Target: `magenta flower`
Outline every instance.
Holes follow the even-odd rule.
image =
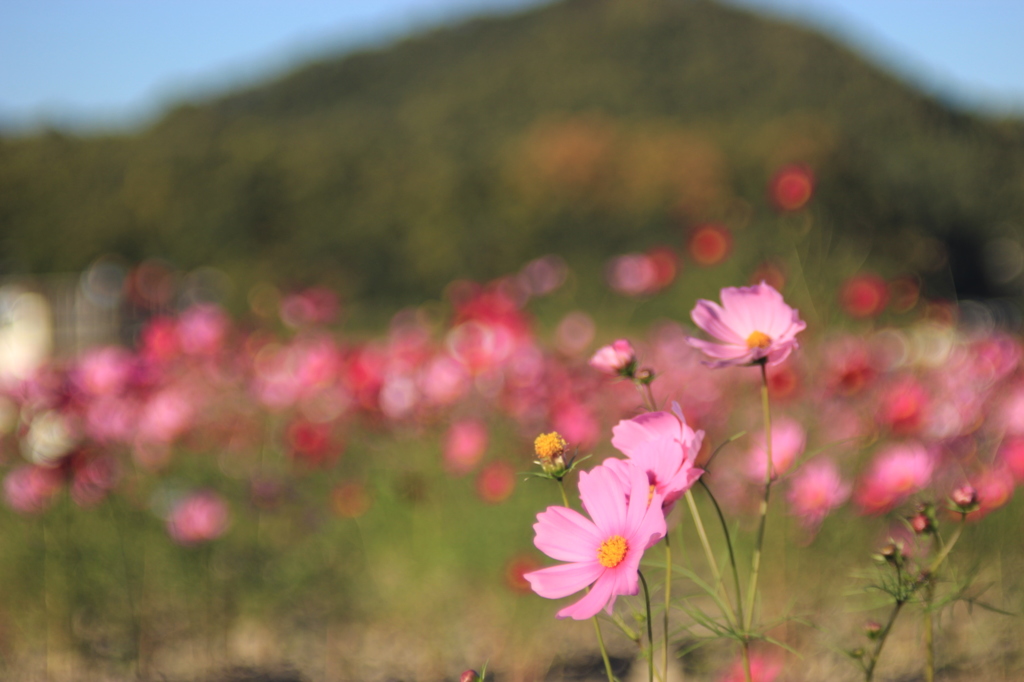
[[[799,317],[798,311],[786,305],[780,293],[763,281],[758,286],[725,288],[721,290],[722,307],[708,300],[699,300],[691,313],[691,317],[696,325],[722,343],[716,343],[693,338],[686,339],[690,345],[700,350],[713,360],[704,363],[713,368],[749,365],[763,360],[774,366],[780,363],[798,346],[795,336],[807,326]]]
[[[607,459],[603,464],[615,473],[623,487],[629,491],[631,462],[647,474],[649,483],[662,499],[664,511],[667,515],[676,503],[696,482],[704,472],[694,464],[703,440],[704,432],[694,430],[687,425],[678,407],[674,406],[678,414],[663,412],[646,413],[629,420],[620,421],[613,429],[612,445],[627,456],[629,460]]]
[[[603,373],[614,376],[621,375],[631,376],[636,364],[636,357],[634,349],[628,340],[620,339],[599,349],[591,358],[589,362],[590,366]]]
[[[603,608],[610,612],[618,595],[636,595],[639,589],[638,576],[639,564],[645,550],[660,540],[666,532],[661,496],[651,488],[646,475],[638,468],[632,467],[630,472],[631,492],[628,501],[615,474],[603,465],[580,474],[579,491],[583,505],[594,521],[567,507],[553,506],[537,515],[534,545],[550,557],[567,563],[526,573],[524,577],[539,596],[552,599],[563,598],[591,586],[591,590],[583,598],[558,612],[556,617],[583,620],[594,616]]]

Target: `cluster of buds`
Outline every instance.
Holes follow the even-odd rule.
[[[538,458],[536,462],[547,476],[558,480],[562,479],[569,469],[565,456],[568,445],[564,438],[557,431],[539,435],[534,442],[535,452]]]
[[[956,512],[965,515],[977,510],[980,507],[977,490],[969,484],[965,484],[954,489],[950,496],[951,509]]]

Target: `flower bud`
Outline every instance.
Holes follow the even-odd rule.
[[[482,682],[482,679],[476,671],[472,669],[468,669],[462,673],[459,679],[459,682]]]
[[[864,634],[871,640],[876,640],[880,637],[882,630],[881,624],[873,620],[868,620],[864,626]]]
[[[979,507],[977,490],[972,486],[967,483],[953,490],[950,497],[955,510],[965,514],[974,511]]]
[[[924,514],[919,513],[909,518],[909,522],[911,527],[916,534],[923,534],[932,530],[932,525],[930,519]]]
[[[934,508],[931,504],[922,504],[917,507],[916,513],[908,519],[909,524],[915,533],[919,535],[935,531],[936,527],[936,522]]]
[[[889,563],[895,566],[902,565],[904,557],[902,543],[894,540],[891,540],[878,550],[879,551],[875,558],[879,561]]]
[[[621,339],[599,349],[590,359],[589,364],[594,368],[603,373],[614,376],[632,377],[636,368],[636,356],[632,345],[626,339]]]
[[[564,438],[557,431],[540,435],[534,440],[535,452],[538,458],[537,462],[541,467],[544,473],[556,478],[561,478],[566,472],[566,466],[565,453],[568,446]]]

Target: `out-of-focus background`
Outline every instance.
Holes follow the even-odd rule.
[[[190,680],[236,664],[309,679],[440,679],[489,660],[508,679],[571,678],[593,661],[588,630],[552,622],[553,605],[525,591],[521,573],[547,560],[531,548],[532,515],[557,498],[538,481],[523,482],[536,434],[556,428],[584,452],[609,455],[610,426],[640,409],[631,387],[604,380],[585,361],[601,344],[629,335],[658,373],[658,399],[677,401],[714,444],[756,423],[755,386],[734,374],[707,371],[685,343],[693,303],[726,287],[771,282],[808,322],[804,353],[773,374],[773,393],[817,449],[847,443],[836,457],[851,486],[868,475],[870,458],[888,441],[920,440],[936,458],[934,477],[914,492],[941,499],[958,477],[990,486],[985,525],[968,541],[1005,610],[1020,606],[1020,550],[1003,551],[1020,524],[1013,486],[1024,477],[1019,341],[1024,307],[1024,7],[1012,2],[800,0],[422,0],[174,3],[54,2],[0,5],[0,422],[6,504],[0,522],[0,654],[10,675],[112,679],[132,674]],[[824,580],[864,563],[909,495],[878,505],[860,500],[815,534],[787,517],[774,537],[775,587],[809,584],[801,609],[838,616],[845,637],[857,632],[844,584]],[[993,679],[1015,679],[1021,659],[1005,622],[981,620],[979,636],[955,619],[946,676],[983,667]],[[805,679],[846,679],[852,671],[816,654],[840,644],[786,627],[786,640],[812,657]],[[742,483],[725,476],[716,483],[737,519],[746,519]],[[695,679],[717,679],[724,652],[685,662]],[[892,676],[913,669],[909,653],[896,656]]]

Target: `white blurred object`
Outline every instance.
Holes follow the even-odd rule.
[[[53,330],[51,308],[45,297],[40,294],[28,292],[18,287],[9,285],[0,288],[0,380],[6,381],[26,379],[34,373],[53,352]]]

